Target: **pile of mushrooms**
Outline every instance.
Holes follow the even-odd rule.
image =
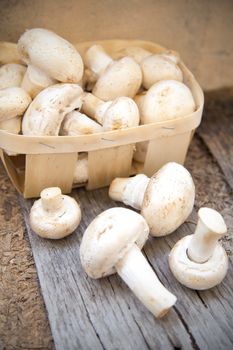
[[[36,28],[25,32],[18,41],[17,50],[9,44],[4,46],[0,56],[0,128],[12,133],[21,133],[25,135],[52,136],[62,135],[73,136],[134,127],[140,124],[145,124],[168,120],[182,118],[195,110],[195,103],[191,91],[183,82],[183,74],[179,65],[180,59],[177,53],[170,50],[156,55],[140,47],[129,47],[109,55],[101,45],[94,45],[88,48],[82,57],[73,45],[63,38],[48,30]],[[191,175],[183,166],[175,163],[168,163],[149,179],[144,173],[125,179],[115,179],[110,186],[109,195],[113,200],[120,201],[142,212],[139,214],[132,210],[123,208],[113,208],[105,211],[92,221],[84,233],[80,249],[81,264],[88,275],[92,278],[100,278],[117,272],[142,303],[157,317],[162,317],[176,303],[176,297],[162,285],[141,251],[148,238],[149,232],[153,236],[164,236],[170,234],[183,224],[193,209],[195,194],[195,188]],[[226,253],[217,240],[226,232],[226,226],[220,214],[208,208],[201,208],[199,212],[199,221],[194,235],[185,237],[172,248],[169,258],[169,265],[176,279],[189,288],[202,289],[210,288],[221,282],[226,274],[228,263]],[[33,204],[30,214],[30,224],[35,233],[44,238],[57,239],[65,237],[75,231],[81,221],[81,209],[73,198],[62,194],[58,187],[45,188],[41,193],[41,198]],[[74,173],[74,183],[82,183],[88,181],[88,163],[87,154],[78,154],[77,166]],[[138,143],[134,159],[140,162],[144,162],[147,150],[147,143]]]
[[[9,44],[4,46],[0,58],[0,91],[4,105],[0,110],[0,128],[12,133],[21,133],[27,135],[50,136],[64,135],[73,136],[134,127],[140,124],[145,124],[168,119],[181,118],[195,110],[195,103],[191,92],[187,86],[183,84],[183,74],[179,65],[180,59],[178,54],[173,51],[165,51],[156,55],[140,47],[130,46],[118,51],[113,51],[110,56],[100,44],[91,45],[82,56],[71,43],[51,31],[40,28],[35,28],[26,31],[18,40],[17,50]],[[144,163],[147,150],[147,142],[138,143],[134,155],[134,160]],[[86,162],[78,163],[88,156],[84,154],[78,159],[74,177],[74,183],[78,183],[84,179],[83,175],[77,176],[78,171]],[[87,175],[84,182],[89,181]],[[88,174],[87,168],[84,173]],[[10,88],[14,90],[4,90]]]

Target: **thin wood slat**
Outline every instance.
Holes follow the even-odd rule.
[[[145,160],[143,172],[149,176],[151,176],[166,163],[171,161],[179,163],[184,164],[185,159],[189,144],[191,140],[192,132],[186,132],[186,133],[175,135],[171,137],[162,137],[153,141],[153,140],[148,143],[147,155]],[[155,163],[157,168],[154,167]]]
[[[183,73],[185,83],[190,89],[193,95],[196,107],[194,112],[183,117],[172,120],[168,120],[121,130],[107,131],[95,134],[72,136],[42,136],[17,135],[8,133],[0,129],[0,148],[22,155],[26,155],[26,168],[22,175],[25,176],[25,190],[22,195],[27,198],[34,196],[39,196],[40,182],[43,183],[41,176],[49,180],[44,184],[48,187],[47,182],[54,186],[57,184],[54,180],[54,171],[52,170],[50,175],[47,167],[38,167],[36,172],[30,171],[30,167],[27,164],[32,159],[37,159],[32,155],[53,154],[66,154],[69,158],[69,153],[96,152],[90,154],[89,168],[90,178],[88,188],[98,188],[102,186],[110,184],[108,180],[112,180],[114,174],[122,177],[129,174],[128,157],[127,151],[126,157],[122,157],[123,164],[118,167],[123,172],[113,171],[116,166],[110,162],[108,158],[112,148],[116,147],[116,154],[118,154],[118,147],[124,146],[131,150],[131,146],[138,142],[147,141],[153,141],[150,145],[145,170],[148,175],[152,173],[167,161],[167,154],[163,161],[161,155],[153,158],[154,152],[152,148],[158,149],[161,145],[161,138],[166,137],[175,157],[173,160],[183,163],[189,142],[187,142],[187,138],[184,139],[183,134],[193,132],[199,125],[201,121],[204,99],[202,90],[192,73],[188,69],[180,59],[178,64]],[[136,40],[104,40],[97,43],[101,44],[110,54],[130,46],[137,46],[145,48],[154,53],[166,52],[166,48],[151,42]],[[93,42],[84,42],[76,44],[78,51],[83,54],[86,48],[97,42]],[[93,176],[93,165],[97,163],[97,157],[103,166],[102,169],[97,166],[98,172],[96,181]],[[17,189],[21,190],[21,184],[17,182],[18,178],[15,176],[11,176],[11,180]],[[177,140],[181,134],[181,140],[178,148],[176,143],[172,144],[171,140]],[[46,174],[40,176],[36,182],[35,173],[39,174],[43,172]],[[105,154],[103,150],[106,150],[106,172],[103,159]],[[7,173],[13,173],[11,166]],[[9,43],[0,43],[3,47]],[[155,164],[158,157],[160,164]],[[4,164],[7,167],[9,163],[5,161]],[[69,182],[66,187],[71,188]],[[38,183],[37,190],[34,184]],[[11,48],[16,47],[10,43]],[[155,143],[158,138],[158,145]],[[32,164],[36,166],[36,161]],[[118,161],[121,158],[117,156]],[[73,170],[72,166],[69,171]]]
[[[232,326],[233,322],[233,307],[232,303],[233,293],[229,286],[233,284],[231,264],[225,281],[218,287],[206,292],[196,292],[183,287],[174,279],[168,267],[167,257],[170,250],[176,241],[185,235],[193,232],[193,225],[194,217],[173,234],[164,238],[150,238],[145,247],[144,251],[149,261],[163,283],[178,297],[178,301],[174,308],[162,320],[156,320],[134,296],[128,288],[117,275],[98,280],[92,280],[83,272],[79,258],[79,247],[84,230],[93,218],[104,210],[118,204],[108,199],[107,189],[104,189],[88,192],[83,189],[73,190],[73,196],[82,203],[83,218],[80,226],[72,236],[59,241],[50,241],[39,238],[31,231],[28,221],[28,214],[32,201],[26,201],[20,197],[20,204],[23,211],[41,286],[55,343],[57,350],[64,349],[72,350],[77,349],[125,349],[129,350],[160,349],[228,349],[232,348],[233,340]],[[223,307],[220,299],[216,299],[217,294],[225,299]]]
[[[111,148],[110,149],[93,151],[88,153],[88,169],[89,175],[87,189],[89,190],[107,186],[113,179],[120,176],[123,177],[127,177],[130,175],[134,145],[125,145],[127,146],[122,146]]]
[[[72,153],[68,154],[52,154],[26,155],[25,183],[24,184],[24,197],[36,197],[44,188],[53,186],[57,186],[61,188],[63,193],[69,193],[72,188],[74,172],[78,157],[77,153]]]

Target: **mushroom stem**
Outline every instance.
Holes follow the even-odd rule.
[[[130,178],[117,178],[113,180],[110,186],[109,191],[109,195],[113,200],[122,202],[127,205],[131,206],[136,209],[140,210],[142,207],[142,205],[146,188],[150,180],[145,174],[140,174]]]
[[[164,316],[175,303],[177,298],[164,287],[141,252],[137,245],[134,245],[126,254],[115,266],[117,271],[120,276],[138,298],[154,315],[156,317],[160,317]]]
[[[42,205],[45,211],[55,211],[59,209],[62,205],[63,201],[63,197],[60,188],[56,187],[50,187],[52,188],[47,188],[42,191],[40,195],[41,197]]]
[[[29,65],[24,76],[21,86],[33,99],[39,92],[48,87],[55,84],[56,82],[55,80],[51,78],[44,72],[38,68],[35,67],[31,65]]]
[[[223,217],[216,211],[212,209],[208,208],[201,208],[198,213],[199,218],[197,226],[195,231],[190,242],[187,253],[190,259],[195,262],[199,263],[203,263],[209,260],[213,253],[216,247],[218,240],[225,234],[227,230]]]
[[[90,117],[94,119],[96,119],[96,111],[100,106],[104,104],[104,102],[90,93],[85,93],[84,96],[82,107],[82,112]]]
[[[101,45],[93,45],[86,51],[84,59],[85,65],[95,74],[96,78],[97,79],[103,72],[106,68],[113,60],[105,51]]]

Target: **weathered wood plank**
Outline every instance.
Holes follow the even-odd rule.
[[[233,345],[233,335],[231,331],[233,324],[233,309],[231,305],[233,298],[233,293],[230,289],[233,283],[229,273],[225,283],[209,292],[207,299],[204,292],[198,294],[180,285],[173,277],[168,267],[167,258],[170,249],[179,238],[193,231],[193,218],[175,233],[165,238],[155,239],[150,238],[145,247],[145,253],[162,282],[178,297],[178,301],[174,309],[164,318],[160,320],[156,320],[133,295],[119,277],[115,275],[101,280],[91,280],[86,276],[81,267],[79,259],[79,246],[83,232],[92,219],[104,210],[117,204],[109,200],[106,188],[90,192],[81,189],[73,191],[73,196],[82,203],[83,217],[81,225],[73,235],[61,241],[53,242],[39,238],[30,229],[28,225],[28,211],[32,202],[19,199],[23,210],[40,282],[47,309],[54,341],[57,349],[103,349],[158,349],[162,348],[167,349],[181,348],[188,349],[230,349]],[[216,300],[216,290],[220,290],[224,300],[224,307],[221,306],[222,300]],[[205,303],[202,298],[206,298]]]
[[[221,94],[219,91],[213,100],[213,93],[206,94],[207,98],[206,106],[204,111],[203,120],[198,130],[198,133],[204,141],[207,146],[214,157],[217,161],[222,170],[225,175],[226,179],[233,190],[233,90],[223,90]]]
[[[192,348],[184,327],[173,312],[172,318],[167,321],[171,324],[172,319],[176,329],[173,336],[172,331],[170,338],[166,335],[166,325],[155,320],[133,296],[128,289],[116,275],[100,280],[90,280],[82,270],[79,260],[79,246],[84,229],[95,216],[108,207],[115,206],[114,202],[109,201],[106,190],[93,191],[87,194],[85,190],[81,189],[77,191],[83,207],[83,219],[79,229],[74,235],[58,242],[53,242],[41,239],[32,232],[28,225],[28,210],[31,203],[20,199],[21,205],[24,209],[24,214],[36,264],[39,278],[47,309],[52,332],[57,349],[89,349],[94,348],[119,349],[123,347],[130,349],[148,349],[165,347],[167,349],[172,349],[176,346],[178,334],[182,335],[186,349]]]

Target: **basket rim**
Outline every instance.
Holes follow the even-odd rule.
[[[192,90],[195,90],[196,98],[195,98],[197,107],[195,111],[184,117],[178,118],[174,120],[169,120],[157,122],[149,124],[141,125],[127,129],[117,130],[85,135],[69,136],[40,136],[13,134],[0,129],[0,149],[6,149],[14,153],[23,154],[63,153],[80,152],[84,152],[98,149],[114,147],[131,143],[145,141],[161,137],[171,136],[177,134],[181,134],[194,129],[198,127],[201,121],[202,114],[204,103],[204,94],[199,84],[191,72],[181,60],[180,65],[187,79],[192,85]],[[95,40],[76,43],[75,46],[81,46],[85,47],[94,43],[124,44],[129,43],[133,45],[136,43],[142,47],[148,45],[160,50],[166,50],[168,49],[156,43],[150,41],[133,39],[105,39],[103,40]],[[3,43],[16,44],[9,42],[0,41],[0,45]]]

